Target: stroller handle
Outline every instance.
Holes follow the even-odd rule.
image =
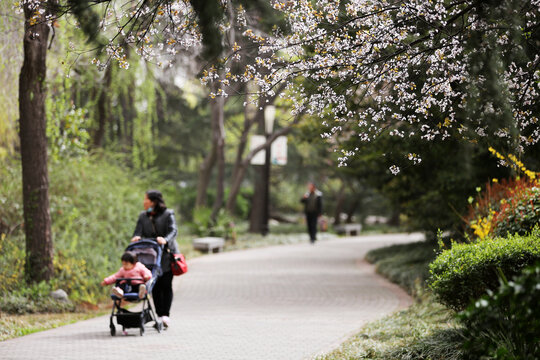
[[[134,244],[145,244],[143,243],[152,244],[156,244],[163,248],[163,245],[162,245],[157,242],[157,238],[142,238],[139,240],[131,243]]]
[[[140,278],[118,278],[114,281],[118,281],[133,280],[143,280],[144,282],[144,279],[139,277]]]

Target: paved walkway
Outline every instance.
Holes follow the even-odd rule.
[[[185,360],[223,360],[308,359],[332,349],[367,322],[410,305],[411,299],[398,287],[384,280],[373,272],[373,268],[362,260],[367,250],[393,243],[408,242],[419,239],[419,235],[378,235],[380,236],[342,238],[320,242],[313,246],[305,244],[272,247],[211,255],[191,260],[189,273],[175,280],[175,297],[171,319],[174,321],[170,329],[160,334],[149,326],[144,336],[140,337],[137,329],[130,329],[128,336],[110,337],[108,316],[93,319],[11,340],[0,342],[0,359],[140,359],[177,358]]]

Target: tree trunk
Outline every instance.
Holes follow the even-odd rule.
[[[94,133],[93,145],[95,148],[102,147],[108,118],[110,115],[110,107],[109,100],[110,96],[109,91],[111,83],[112,77],[112,66],[113,65],[109,64],[106,69],[104,74],[102,86],[100,94],[97,103],[98,128],[95,134]]]
[[[254,166],[255,178],[255,182],[253,198],[251,204],[250,219],[249,232],[254,233],[262,233],[263,229],[264,203],[264,181],[263,177],[264,175],[264,171],[263,166]]]
[[[52,278],[53,274],[53,246],[52,242],[48,190],[47,148],[45,103],[46,97],[46,61],[49,32],[49,26],[44,19],[49,13],[48,8],[51,2],[32,2],[33,9],[29,9],[29,4],[24,5],[25,27],[23,44],[24,58],[19,81],[20,138],[21,146],[24,216],[24,225],[26,240],[26,255],[25,274],[28,282],[38,282]],[[42,15],[36,15],[43,11]]]
[[[340,216],[343,211],[343,207],[345,200],[345,194],[346,184],[345,184],[342,179],[342,184],[339,191],[338,196],[337,194],[336,205],[334,215],[334,221],[333,225],[336,226],[336,225],[340,225],[341,221],[341,216]]]
[[[120,99],[121,110],[123,125],[122,123],[124,138],[122,140],[124,152],[128,150],[126,149],[131,149],[133,145],[133,120],[135,117],[135,113],[133,108],[135,103],[134,98],[132,91],[121,92]]]
[[[356,211],[356,210],[360,204],[360,197],[355,194],[353,196],[353,201],[347,212],[346,224],[347,223],[352,223],[353,218]]]
[[[243,155],[247,146],[247,144],[249,133],[253,124],[260,121],[259,117],[263,117],[263,112],[260,110],[257,111],[253,119],[249,117],[247,109],[249,108],[246,106],[244,114],[244,126],[238,146],[234,168],[233,168],[231,185],[226,205],[226,210],[231,213],[233,213],[236,206],[236,200],[247,169],[247,164],[244,163]]]
[[[281,92],[285,89],[284,84],[276,89],[274,96],[267,98],[260,98],[255,115],[251,119],[248,113],[248,106],[245,107],[244,118],[244,126],[237,151],[237,154],[231,178],[232,179],[229,194],[226,205],[227,210],[232,213],[236,206],[236,200],[248,166],[251,159],[255,153],[250,153],[244,160],[243,154],[247,145],[248,137],[252,127],[255,124],[264,124],[264,111],[260,109],[264,107],[265,103],[267,105],[273,104]],[[280,135],[284,135],[290,131],[285,129]],[[298,122],[298,118],[296,118],[293,124]]]
[[[216,180],[216,196],[212,210],[211,219],[215,222],[218,212],[222,208],[224,200],[225,162],[225,140],[224,117],[224,108],[225,100],[223,96],[219,96],[212,103],[212,112],[215,124],[215,129],[213,137],[216,145],[216,156],[218,172]]]
[[[202,164],[200,165],[199,170],[197,185],[197,195],[196,200],[195,207],[202,207],[206,206],[207,196],[207,191],[209,184],[210,180],[210,176],[213,168],[216,161],[217,149],[217,144],[213,143],[210,151],[207,155]]]
[[[264,230],[264,222],[265,206],[264,202],[265,190],[265,183],[264,174],[265,176],[264,166],[254,166],[255,174],[255,178],[253,198],[251,203],[250,220],[249,232],[256,233],[262,233]],[[261,116],[257,116],[256,122],[258,126],[257,130],[260,135],[265,133],[264,115]],[[262,112],[264,114],[263,109]]]

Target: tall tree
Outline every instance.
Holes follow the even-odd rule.
[[[52,241],[48,191],[49,187],[47,161],[46,114],[45,110],[46,88],[46,65],[49,35],[50,30],[47,18],[52,14],[54,1],[43,1],[41,2],[24,2],[23,7],[25,20],[23,44],[24,54],[23,64],[20,75],[19,90],[20,130],[23,189],[24,219],[24,226],[26,238],[26,276],[28,280],[37,282],[50,279],[53,275],[53,246]]]

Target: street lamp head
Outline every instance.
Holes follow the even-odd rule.
[[[265,128],[266,134],[270,134],[273,132],[273,128],[276,110],[276,109],[274,105],[269,105],[265,107],[264,112]]]

